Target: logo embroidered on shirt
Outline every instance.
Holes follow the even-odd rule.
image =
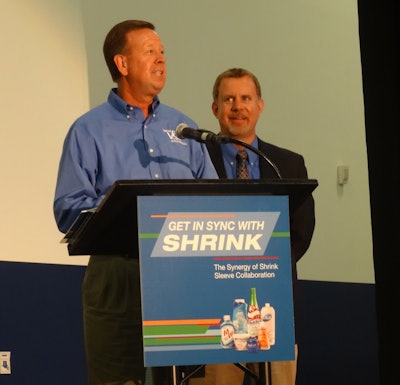
[[[181,139],[176,136],[176,134],[175,130],[167,129],[163,129],[163,132],[167,134],[167,135],[171,141],[172,142],[181,144],[185,146],[187,146],[187,142],[185,142]]]

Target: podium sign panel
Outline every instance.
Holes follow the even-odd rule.
[[[290,245],[288,196],[233,195],[189,196],[137,196],[137,205],[139,252],[141,275],[144,359],[146,367],[221,363],[282,361],[294,359],[294,329]],[[253,338],[247,336],[241,351],[234,347],[226,348],[221,346],[221,324],[225,314],[233,318],[233,306],[236,299],[243,299],[249,305],[251,288],[256,288],[257,301],[260,310],[267,302],[275,309],[275,343],[266,350],[258,349]]]

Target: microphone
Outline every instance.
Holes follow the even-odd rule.
[[[204,143],[210,142],[213,143],[233,143],[245,147],[256,154],[269,164],[272,168],[279,179],[282,179],[282,177],[279,169],[274,162],[270,159],[262,152],[258,149],[242,141],[222,135],[219,135],[207,130],[191,128],[184,123],[181,123],[176,127],[175,132],[176,136],[180,139],[193,139],[199,142]]]
[[[191,128],[184,123],[181,123],[176,127],[175,132],[176,136],[180,139],[193,139],[199,142],[204,143],[210,142],[215,143],[230,143],[232,139],[221,135],[218,135],[210,131],[205,130],[201,129],[197,129]]]

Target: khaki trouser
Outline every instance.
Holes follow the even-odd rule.
[[[233,364],[211,364],[205,366],[205,377],[201,378],[193,378],[189,380],[189,385],[243,385],[244,377],[244,371]],[[277,361],[271,362],[271,376],[270,374],[271,384],[268,384],[268,373],[266,374],[267,380],[266,385],[295,385],[296,380],[297,362],[297,344],[295,347],[295,360],[291,361]],[[247,364],[253,372],[258,372],[258,364]],[[251,384],[255,384],[255,380],[253,380]],[[268,370],[268,366],[266,363],[266,370]]]
[[[131,381],[127,381],[129,382],[122,382],[124,383],[119,382],[105,383],[104,385],[136,385],[135,382]],[[100,384],[102,385],[104,384]]]

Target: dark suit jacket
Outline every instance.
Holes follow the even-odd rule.
[[[295,287],[297,276],[296,262],[302,257],[307,250],[310,244],[314,230],[315,224],[314,199],[311,194],[305,201],[294,210],[289,207],[291,240],[292,275],[294,294],[294,313],[298,312]],[[308,175],[303,156],[292,151],[264,142],[258,138],[258,149],[268,157],[278,168],[282,178],[294,178],[307,179]],[[220,144],[207,142],[207,148],[213,163],[220,178],[226,179],[227,175],[224,165]],[[262,179],[267,179],[272,178],[277,179],[278,177],[271,165],[260,158],[260,175]]]

